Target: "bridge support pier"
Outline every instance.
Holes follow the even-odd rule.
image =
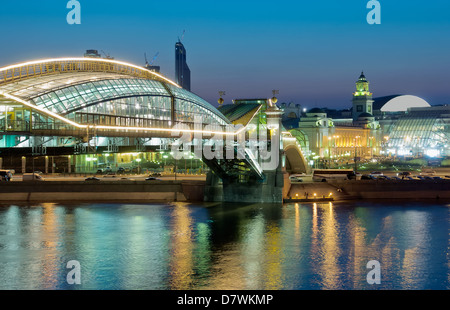
[[[236,203],[240,202],[247,203],[282,203],[284,198],[289,190],[286,186],[290,184],[288,180],[288,175],[285,171],[277,171],[264,172],[265,179],[261,181],[256,180],[243,183],[237,182],[221,181],[219,177],[210,172],[207,176],[204,197],[204,201],[215,202],[232,202]]]
[[[290,187],[289,176],[285,168],[285,156],[281,136],[281,128],[282,130],[281,118],[282,112],[274,104],[266,110],[267,122],[267,127],[270,132],[271,150],[271,157],[269,161],[262,163],[263,179],[251,178],[241,183],[238,178],[228,178],[224,177],[222,180],[217,176],[210,172],[207,177],[204,201],[211,201],[257,203],[283,203],[283,198],[287,197]]]

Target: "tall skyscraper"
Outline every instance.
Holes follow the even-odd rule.
[[[186,90],[190,91],[191,87],[190,78],[190,70],[186,62],[186,50],[180,40],[176,43],[175,48],[175,71],[176,83]]]

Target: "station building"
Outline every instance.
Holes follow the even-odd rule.
[[[356,159],[369,159],[380,156],[411,157],[437,157],[442,158],[450,156],[450,106],[432,106],[422,98],[410,95],[396,95],[374,98],[370,90],[368,81],[362,72],[356,83],[356,90],[353,94],[352,106],[349,110],[336,111],[332,112],[326,109],[314,108],[306,111],[301,106],[290,104],[282,104],[281,107],[285,109],[284,124],[299,140],[303,141],[304,151],[310,159],[328,162],[346,162]],[[296,112],[301,115],[296,117]]]

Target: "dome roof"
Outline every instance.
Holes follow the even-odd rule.
[[[419,97],[410,95],[392,95],[394,96],[389,96],[377,98],[374,98],[373,109],[375,110],[379,110],[383,112],[406,112],[409,108],[426,107],[430,107],[431,105],[423,99]]]
[[[364,73],[365,72],[362,72],[358,80],[359,81],[367,81],[365,76]]]

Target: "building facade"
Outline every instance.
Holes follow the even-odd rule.
[[[318,160],[322,162],[322,166],[329,167],[358,160],[369,160],[381,154],[382,138],[381,127],[379,123],[369,111],[373,111],[372,104],[373,104],[372,93],[369,92],[369,83],[363,73],[356,82],[356,90],[353,94],[352,118],[330,118],[324,109],[314,108],[302,114],[299,120],[297,129],[307,136],[309,148],[306,152],[314,166]]]
[[[380,156],[408,158],[415,157],[431,157],[444,158],[450,156],[450,106],[432,106],[422,98],[410,95],[397,95],[373,98],[366,76],[362,72],[356,83],[356,90],[353,94],[351,111],[344,110],[339,113],[333,113],[333,117],[327,114],[327,109],[313,108],[299,117],[297,127],[294,119],[285,114],[285,124],[290,131],[302,132],[307,138],[309,149],[305,151],[310,158],[321,159],[327,162],[338,161],[342,162],[356,158],[360,160],[369,159]],[[290,109],[286,109],[286,113],[291,113]]]

